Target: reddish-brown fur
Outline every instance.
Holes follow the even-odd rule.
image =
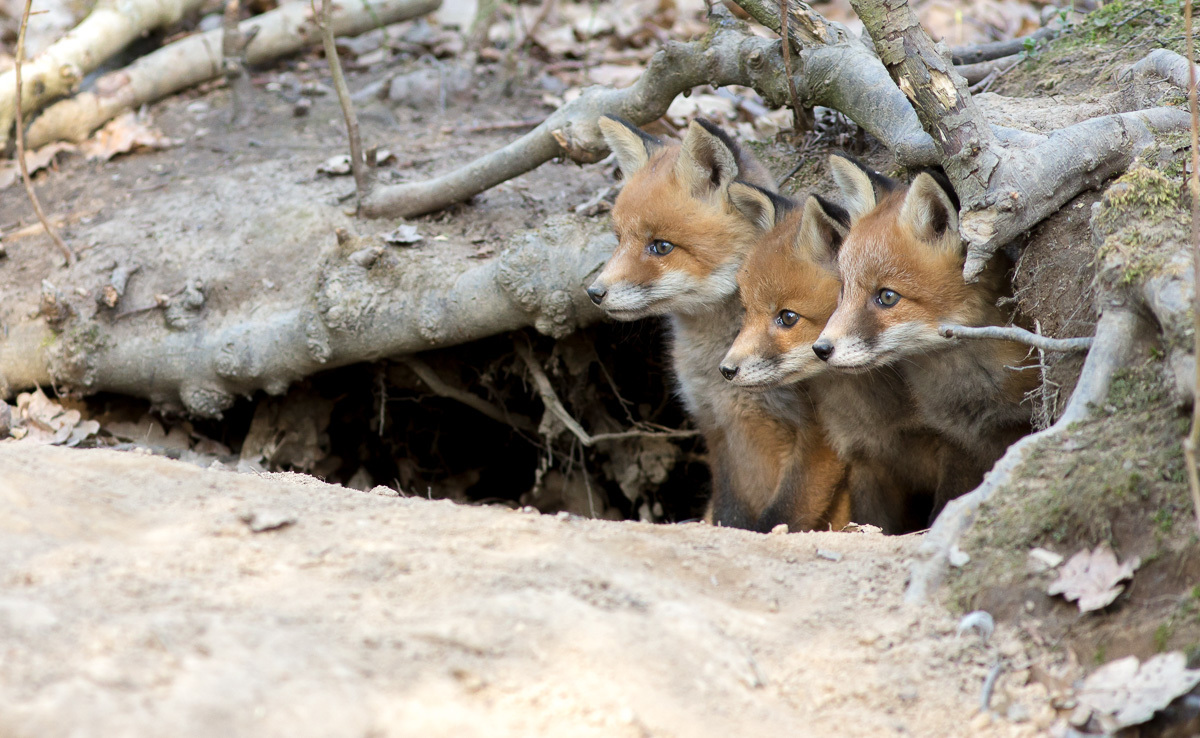
[[[762,393],[729,386],[718,373],[719,362],[740,327],[741,311],[736,289],[736,271],[759,238],[763,229],[730,198],[730,188],[747,187],[735,178],[772,190],[774,185],[760,165],[696,123],[690,127],[682,145],[651,143],[618,122],[601,120],[601,126],[622,167],[627,181],[613,208],[613,222],[620,243],[589,292],[601,307],[620,320],[663,314],[671,319],[672,361],[684,405],[705,437],[715,486],[706,518],[719,524],[764,530],[784,522],[792,529],[824,528],[848,523],[848,513],[830,504],[814,510],[803,507],[788,490],[800,481],[841,475],[831,453],[824,453],[810,440],[812,407],[805,393],[791,389]],[[670,242],[673,250],[662,256],[647,247],[656,240]],[[812,446],[812,464],[794,461]]]
[[[844,160],[834,168],[848,200],[859,205],[860,212],[852,212],[853,225],[839,253],[838,264],[844,287],[841,299],[817,346],[830,351],[830,366],[856,372],[895,365],[903,374],[922,420],[953,446],[944,455],[936,506],[976,486],[1009,444],[1030,430],[1030,410],[1022,404],[1026,393],[1036,385],[1037,375],[1014,368],[1028,363],[1026,347],[1007,341],[948,341],[937,333],[941,324],[1006,325],[1009,317],[995,304],[1005,291],[1007,263],[997,258],[976,283],[966,284],[962,275],[965,254],[958,232],[958,211],[944,187],[930,173],[921,174],[908,187],[898,187],[875,200],[875,189],[866,174],[854,172]]]
[[[803,497],[817,499],[830,494],[852,508],[855,521],[880,525],[886,532],[899,532],[924,527],[940,471],[939,458],[945,454],[945,444],[918,421],[912,399],[901,377],[891,370],[851,376],[832,374],[811,349],[837,305],[840,283],[835,270],[835,248],[842,231],[814,199],[783,216],[750,256],[738,279],[746,314],[741,331],[722,364],[738,371],[733,380],[749,386],[773,386],[786,383],[805,388],[813,397],[821,423],[810,439],[849,469],[837,487],[815,485],[805,490]],[[781,310],[798,314],[791,327],[780,322]],[[807,453],[817,455],[825,452],[810,448]]]

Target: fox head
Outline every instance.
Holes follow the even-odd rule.
[[[598,124],[622,171],[626,182],[611,212],[619,243],[602,271],[587,291],[593,302],[614,318],[628,320],[654,315],[693,312],[714,306],[735,294],[737,269],[762,231],[757,219],[740,211],[728,192],[746,166],[746,158],[722,131],[707,121],[693,120],[680,144],[661,142],[621,119],[602,117]]]
[[[778,207],[776,201],[754,190],[742,191],[736,182],[731,189],[735,198],[757,198],[764,217],[775,223],[751,254],[737,278],[745,311],[742,329],[719,367],[725,378],[740,386],[762,388],[804,380],[828,369],[813,352],[812,347],[838,303],[839,282],[836,270],[837,252],[850,225],[846,211],[816,195],[809,196],[803,207]]]
[[[831,159],[831,170],[847,204],[852,226],[838,253],[838,266],[843,286],[839,304],[813,347],[814,354],[832,367],[852,371],[884,366],[907,355],[924,353],[948,345],[938,332],[940,323],[971,323],[980,312],[982,299],[977,288],[964,282],[962,275],[965,252],[959,233],[958,201],[943,174],[923,171],[906,187],[850,159],[834,155]]]

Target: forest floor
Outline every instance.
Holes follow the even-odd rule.
[[[351,490],[296,474],[240,475],[142,454],[5,443],[0,448],[0,734],[13,738],[79,735],[263,736],[547,736],[711,736],[758,735],[869,736],[1016,736],[1040,734],[1056,718],[1045,674],[1071,679],[1078,667],[1024,643],[1017,631],[1001,624],[985,645],[974,630],[958,635],[956,618],[941,605],[902,605],[908,560],[920,538],[860,533],[758,534],[697,524],[666,526],[545,515]],[[984,681],[995,662],[1004,663],[988,715],[978,710]]]

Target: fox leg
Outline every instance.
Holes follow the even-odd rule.
[[[728,458],[728,452],[723,439],[711,438],[708,446],[709,466],[712,479],[712,493],[705,517],[707,521],[714,525],[745,529],[752,528],[753,516],[746,504],[738,495],[735,487],[731,465]]]

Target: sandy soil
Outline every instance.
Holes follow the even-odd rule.
[[[901,604],[908,558],[919,540],[858,533],[763,535],[696,524],[671,526],[599,521],[358,492],[295,474],[250,475],[211,470],[136,453],[66,449],[0,442],[0,736],[487,736],[1034,735],[1054,718],[1042,685],[1028,681],[1031,652],[1002,625],[986,646],[974,635],[957,636],[955,617],[938,606],[912,610]],[[981,684],[997,658],[1008,666],[993,699],[994,717],[978,713]]]

